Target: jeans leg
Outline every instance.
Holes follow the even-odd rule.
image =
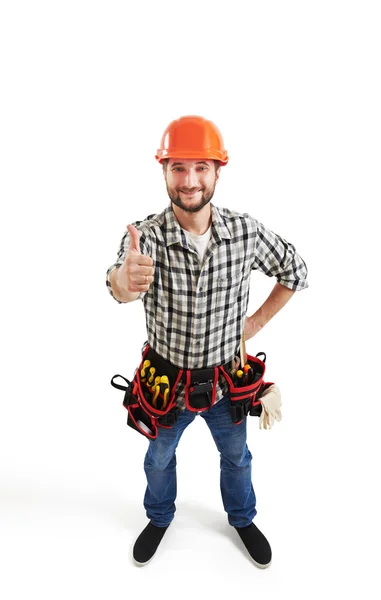
[[[175,424],[172,428],[159,428],[156,440],[149,442],[149,446],[144,461],[144,468],[147,480],[147,486],[144,498],[144,505],[147,517],[151,520],[153,524],[159,527],[167,526],[173,519],[176,508],[175,503],[177,492],[176,465],[176,456],[175,451],[181,436],[186,427],[194,420],[195,414],[187,410],[181,412]]]
[[[201,413],[210,430],[216,445],[220,453],[220,482],[221,494],[224,508],[228,515],[229,524],[236,527],[244,527],[249,525],[257,513],[256,508],[256,499],[251,479],[251,468],[252,456],[246,442],[246,419],[239,425],[235,425],[231,419],[229,407],[230,403],[229,397],[225,396],[210,411]]]

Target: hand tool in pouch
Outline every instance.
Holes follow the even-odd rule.
[[[244,332],[242,332],[239,349],[240,357],[240,368],[236,370],[231,370],[227,372],[223,367],[219,367],[223,374],[229,385],[230,405],[230,413],[234,424],[239,425],[248,415],[253,416],[260,416],[262,412],[263,408],[260,398],[264,391],[274,384],[265,382],[264,381],[266,355],[262,351],[255,356],[248,355],[246,351]]]

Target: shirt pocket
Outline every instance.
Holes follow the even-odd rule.
[[[213,317],[217,322],[224,321],[225,324],[236,321],[239,310],[239,306],[241,303],[239,301],[242,277],[241,273],[233,275],[225,276],[218,276],[215,281],[213,298],[214,302],[211,306]]]
[[[219,276],[217,279],[217,289],[221,291],[228,291],[240,285],[240,284],[242,280],[242,272],[238,275],[226,277],[224,276]]]

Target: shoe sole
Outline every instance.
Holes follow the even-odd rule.
[[[272,563],[272,560],[270,560],[270,562],[266,564],[263,564],[259,563],[253,559],[249,553],[248,554],[248,555],[252,561],[257,567],[261,569],[265,569],[269,567]]]
[[[155,554],[149,559],[149,560],[143,563],[141,562],[136,561],[134,557],[132,557],[132,559],[135,565],[139,567],[142,567],[146,565],[154,558]]]
[[[265,569],[269,567],[272,563],[272,560],[268,563],[264,565],[257,562],[249,555],[248,554],[249,557],[256,566],[261,569]],[[154,555],[149,559],[149,560],[143,563],[136,561],[132,556],[134,564],[139,567],[142,567],[146,565],[153,559]]]

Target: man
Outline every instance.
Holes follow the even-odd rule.
[[[184,369],[200,369],[225,364],[236,356],[243,330],[246,341],[253,336],[287,303],[296,290],[308,288],[306,265],[293,246],[249,215],[214,206],[211,202],[222,166],[227,164],[228,158],[220,131],[212,122],[198,116],[186,116],[173,121],[165,131],[156,158],[162,165],[167,190],[171,203],[161,214],[151,215],[144,220],[128,226],[121,243],[117,261],[107,270],[107,285],[112,296],[120,303],[127,303],[140,298],[144,303],[149,346],[171,364]],[[183,432],[199,413],[206,421],[221,456],[221,494],[229,524],[235,528],[256,565],[264,569],[271,564],[271,547],[266,538],[252,521],[256,514],[256,499],[251,479],[251,454],[246,443],[246,418],[239,424],[234,424],[230,415],[228,388],[222,377],[218,380],[215,403],[206,411],[191,411],[184,401],[184,385],[178,388],[176,402],[180,410],[176,423],[170,428],[159,428],[157,439],[150,441],[144,464],[147,481],[144,504],[149,522],[136,541],[133,550],[134,562],[141,566],[150,561],[174,516],[176,492],[176,448]],[[246,317],[251,273],[255,268],[278,280],[267,300],[252,316]]]

